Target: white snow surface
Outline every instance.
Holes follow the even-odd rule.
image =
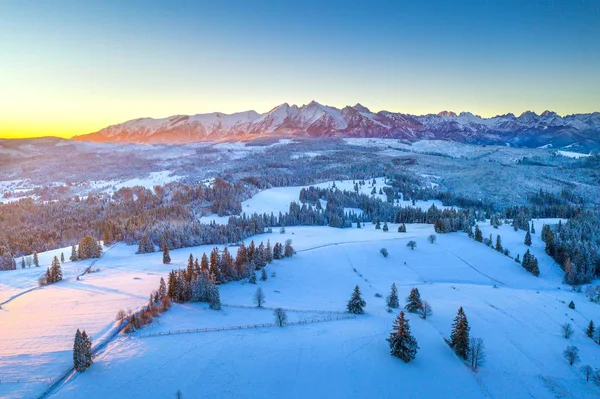
[[[513,260],[460,233],[438,235],[435,245],[426,240],[433,231],[432,225],[407,225],[407,233],[397,233],[398,225],[391,224],[389,233],[377,230],[369,222],[360,228],[337,229],[328,227],[288,227],[285,234],[273,233],[251,237],[255,241],[282,242],[291,238],[298,254],[267,266],[269,279],[256,285],[236,281],[220,287],[222,303],[250,308],[224,306],[222,311],[210,311],[205,304],[179,304],[134,335],[120,335],[101,351],[88,371],[72,376],[53,393],[52,398],[172,398],[179,389],[185,398],[358,397],[395,398],[403,391],[416,398],[599,398],[600,389],[584,380],[578,366],[570,367],[561,355],[567,344],[580,347],[581,364],[600,366],[599,347],[582,333],[590,318],[599,319],[599,307],[561,283],[562,272],[546,254],[539,233],[545,221],[536,219],[531,250],[540,261],[540,277],[532,276]],[[35,398],[71,367],[73,338],[76,328],[86,329],[98,344],[115,328],[114,318],[118,309],[135,309],[147,303],[148,294],[172,268],[185,267],[190,252],[199,257],[213,246],[171,250],[172,265],[162,265],[162,253],[134,255],[136,248],[117,243],[93,266],[101,271],[75,279],[70,271],[65,281],[28,292],[4,305],[0,312],[0,398]],[[422,297],[432,305],[434,314],[426,321],[409,313],[410,327],[420,347],[415,360],[407,364],[389,354],[387,339],[397,312],[387,313],[384,299],[392,282],[397,284],[402,304],[412,287],[418,287]],[[243,326],[273,322],[272,309],[253,309],[252,295],[259,286],[266,292],[266,306],[289,308],[289,321],[310,320],[341,315],[315,312],[343,312],[354,286],[358,284],[367,303],[366,314],[350,319],[308,324],[143,337],[147,334],[192,329]],[[442,339],[449,336],[453,317],[463,305],[471,327],[471,335],[485,339],[487,361],[474,373],[457,357]],[[480,223],[484,236],[501,234],[504,245],[513,255],[525,253],[524,233],[505,225],[495,230],[487,223]],[[0,285],[25,287],[30,269],[0,273]],[[560,336],[560,324],[572,322],[576,333],[569,340]],[[410,239],[418,242],[415,251],[405,245]],[[386,259],[378,251],[384,246],[390,253]],[[64,269],[76,269],[79,264],[67,262]],[[39,254],[44,264],[52,254]],[[567,308],[572,299],[577,310]]]

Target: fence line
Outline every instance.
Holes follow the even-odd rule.
[[[52,382],[52,378],[24,378],[10,379],[6,379],[0,378],[0,385],[5,384],[9,384],[30,383],[46,383],[50,384]]]
[[[323,310],[315,310],[297,309],[280,307],[284,310],[291,312],[306,313],[329,314],[347,314],[347,311]],[[260,308],[256,306],[243,305],[227,304],[221,303],[221,307],[241,308],[246,309],[257,309],[274,310],[278,308],[272,307],[267,307],[261,306]]]
[[[176,335],[194,333],[200,333],[248,329],[271,327],[278,327],[278,323],[263,323],[261,324],[217,327],[180,330],[141,334],[137,335],[138,338],[146,338],[162,336]],[[348,319],[354,319],[357,317],[351,314],[347,314],[342,316],[334,316],[326,318],[307,320],[302,320],[294,322],[289,322],[285,323],[286,326],[291,325],[300,325],[334,321]]]

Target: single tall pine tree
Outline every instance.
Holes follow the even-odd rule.
[[[391,355],[399,358],[407,363],[414,359],[419,348],[416,340],[412,335],[410,331],[410,327],[403,311],[401,311],[393,324],[393,331],[387,339],[390,346]]]
[[[474,239],[479,242],[483,242],[483,240],[482,231],[480,230],[478,225],[475,225],[475,228]]]
[[[83,362],[84,370],[86,370],[91,366],[93,362],[92,355],[92,343],[91,339],[92,338],[87,335],[85,329],[82,333],[83,349],[83,354],[82,358]]]
[[[61,254],[61,259],[60,257],[61,263],[62,263],[66,262],[65,261],[64,253],[62,251]]]
[[[418,311],[421,306],[421,300],[420,293],[418,289],[418,288],[413,287],[409,295],[406,299],[406,303],[405,308],[408,312],[413,313],[419,312]]]
[[[34,251],[33,256],[33,264],[37,267],[39,267],[39,260],[37,251]]]
[[[171,259],[169,251],[168,246],[165,244],[163,248],[163,264],[169,264],[171,261]]]
[[[452,325],[451,340],[450,345],[454,350],[456,354],[466,360],[468,358],[469,350],[469,333],[470,329],[467,318],[464,312],[462,307],[460,307]]]
[[[78,328],[75,335],[73,350],[73,359],[74,369],[77,371],[84,371],[84,359],[83,355],[84,351],[84,344],[82,334]]]
[[[500,235],[497,235],[497,238],[495,247],[496,251],[501,252],[503,251],[502,243]]]
[[[163,300],[167,295],[167,288],[164,280],[161,276],[158,292],[158,296],[159,300]]]
[[[363,308],[366,306],[366,302],[364,300],[361,296],[360,290],[358,284],[354,290],[352,296],[347,305],[347,309],[349,313],[358,314],[363,314],[364,312]]]
[[[399,300],[397,290],[395,283],[393,283],[391,287],[391,291],[389,296],[387,298],[387,306],[390,308],[398,308],[399,306]]]
[[[528,231],[527,230],[524,242],[525,245],[530,246],[532,245],[532,241],[530,232]]]
[[[590,321],[586,330],[586,336],[590,337],[588,338],[593,338],[594,336],[595,328],[593,320],[590,320]]]

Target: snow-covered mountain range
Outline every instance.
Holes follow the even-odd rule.
[[[162,119],[142,118],[107,127],[97,132],[73,137],[80,141],[138,143],[182,143],[227,140],[243,140],[266,137],[363,137],[398,138],[411,140],[424,139],[443,139],[476,144],[507,144],[520,147],[534,147],[545,146],[557,148],[570,147],[588,151],[600,149],[600,112],[562,116],[550,111],[545,111],[541,115],[528,111],[517,117],[513,114],[500,115],[490,118],[483,118],[468,112],[457,114],[448,111],[420,116],[384,111],[375,113],[360,104],[340,109],[314,102],[301,106],[282,104],[263,114],[252,111],[231,114],[215,113],[192,115],[177,115]]]

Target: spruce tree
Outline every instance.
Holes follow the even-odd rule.
[[[267,264],[271,264],[273,261],[273,254],[271,244],[269,239],[267,242],[267,244],[265,250],[265,259]]]
[[[409,295],[406,299],[406,303],[405,308],[408,312],[413,313],[419,312],[418,311],[421,306],[421,299],[419,290],[415,287],[413,287]]]
[[[398,308],[399,306],[399,300],[397,290],[395,283],[393,283],[391,287],[390,295],[387,298],[387,306],[390,308]]]
[[[23,255],[21,262],[21,266],[23,270],[26,266],[25,257]]]
[[[163,300],[167,295],[167,288],[165,283],[164,278],[161,277],[158,292],[158,296],[159,300]]]
[[[593,339],[595,330],[595,328],[593,320],[590,320],[590,321],[586,330],[586,336]]]
[[[85,364],[84,357],[84,342],[82,336],[82,334],[78,328],[75,335],[73,350],[73,361],[74,369],[79,372],[84,371],[84,365]]]
[[[419,348],[416,340],[412,335],[410,331],[410,327],[403,311],[401,311],[393,324],[393,331],[387,339],[390,346],[391,355],[399,358],[407,363],[414,359]]]
[[[61,266],[59,259],[55,256],[54,256],[50,270],[50,283],[55,283],[61,281],[63,277],[62,275],[62,271]]]
[[[358,284],[354,290],[352,296],[347,305],[347,312],[355,314],[363,314],[364,312],[363,308],[366,306],[366,302],[364,300],[361,296],[360,290]]]
[[[385,232],[388,232],[389,230],[387,223],[388,222],[384,222],[383,228],[381,229]]]
[[[360,220],[357,220],[357,228],[361,228],[361,225]]]
[[[92,351],[92,343],[91,339],[92,338],[87,335],[85,329],[82,333],[83,349],[82,357],[83,363],[84,368],[83,371],[86,370],[92,365],[93,361],[92,356],[93,356]]]
[[[483,242],[483,238],[481,230],[480,230],[478,225],[475,225],[475,228],[474,239],[479,242]]]
[[[34,251],[33,256],[33,264],[37,267],[39,267],[39,260],[37,251]]]
[[[495,247],[496,251],[501,252],[503,251],[502,243],[500,235],[497,235],[497,238]]]
[[[533,219],[531,222],[531,234],[535,234],[535,229]]]
[[[78,251],[76,245],[77,244],[72,244],[71,251],[70,260],[73,261],[77,261],[78,259]]]
[[[65,261],[64,253],[62,251],[61,254],[61,259],[60,257],[61,263],[62,263],[66,262]]]
[[[163,264],[169,264],[171,261],[171,259],[168,247],[166,244],[164,244],[163,249]]]
[[[376,221],[375,229],[381,229],[380,219],[378,217]]]
[[[469,333],[470,329],[467,318],[464,312],[462,307],[460,307],[456,316],[453,323],[452,328],[450,345],[454,350],[456,354],[466,360],[468,358],[469,350]]]
[[[532,241],[530,231],[526,232],[524,243],[525,245],[530,246],[532,245]]]
[[[221,310],[221,305],[219,288],[217,285],[213,285],[209,295],[209,307],[214,310]]]
[[[406,225],[403,223],[399,226],[398,231],[398,232],[403,233],[407,232],[406,231]]]
[[[266,281],[267,279],[267,275],[266,270],[264,267],[261,271],[261,276],[260,280],[262,281]]]

